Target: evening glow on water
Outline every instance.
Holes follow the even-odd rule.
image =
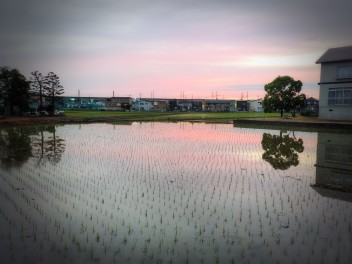
[[[285,263],[293,261],[299,263],[351,263],[352,196],[348,193],[326,189],[324,183],[337,185],[336,179],[343,176],[350,163],[351,146],[343,142],[351,142],[351,135],[308,132],[237,128],[227,124],[177,123],[131,123],[125,124],[92,124],[7,128],[0,131],[2,146],[0,166],[0,250],[2,263],[40,262],[49,263],[161,263]],[[341,188],[351,187],[347,177],[345,187],[341,181]],[[328,172],[332,160],[336,169]],[[274,149],[275,159],[268,155]]]

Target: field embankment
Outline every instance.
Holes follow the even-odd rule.
[[[72,110],[70,111],[65,111],[65,116],[26,117],[11,117],[0,119],[0,126],[16,126],[27,125],[50,124],[90,123],[115,123],[138,122],[195,122],[214,123],[233,124],[239,127],[273,128],[276,129],[279,127],[286,128],[295,127],[308,130],[317,128],[324,129],[335,129],[352,130],[352,121],[333,121],[321,120],[316,117],[311,117],[296,115],[296,117],[286,116],[282,119],[279,113],[240,112],[224,113],[198,112],[127,112],[108,111]]]
[[[23,125],[44,124],[67,123],[112,122],[183,122],[181,121],[198,122],[225,123],[233,123],[233,119],[278,119],[280,118],[278,113],[261,113],[249,112],[226,113],[190,112],[186,113],[180,112],[126,112],[104,111],[65,111],[65,117],[10,117],[0,120],[0,126],[12,126]]]

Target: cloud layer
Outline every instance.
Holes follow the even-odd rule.
[[[18,68],[28,76],[31,71],[38,70],[44,73],[52,70],[59,75],[68,95],[76,95],[79,88],[81,95],[102,96],[110,96],[115,89],[115,95],[148,96],[153,90],[156,97],[178,97],[182,92],[189,96],[209,98],[215,91],[225,97],[237,97],[244,92],[250,93],[250,97],[263,96],[263,85],[279,75],[289,75],[304,82],[304,86],[316,97],[320,68],[314,62],[327,48],[352,45],[350,10],[352,10],[352,2],[339,0],[281,1],[212,1],[208,0],[202,1],[115,1],[111,0],[91,1],[52,1],[36,0],[32,1],[12,0],[2,4],[0,15],[0,28],[3,36],[0,40],[0,60],[2,64]]]

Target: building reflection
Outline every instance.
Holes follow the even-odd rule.
[[[312,187],[323,196],[345,200],[352,202],[352,134],[342,134],[318,133],[317,153],[316,172],[316,182]]]
[[[271,164],[274,169],[286,170],[292,166],[297,166],[299,163],[299,158],[298,153],[302,153],[304,151],[303,140],[300,138],[297,139],[293,131],[286,133],[280,131],[280,135],[273,135],[269,133],[264,133],[261,143],[264,151],[261,158]]]

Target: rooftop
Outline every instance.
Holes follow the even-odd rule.
[[[346,46],[348,47],[332,48],[328,49],[316,62],[317,64],[331,62],[347,61],[352,60],[352,46]]]

